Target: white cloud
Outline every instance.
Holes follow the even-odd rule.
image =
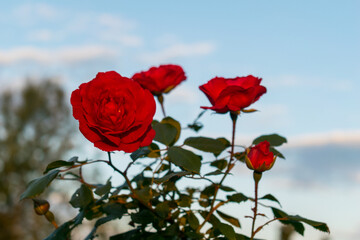
[[[168,62],[176,58],[183,57],[187,57],[202,56],[210,54],[215,51],[215,46],[213,43],[207,42],[198,42],[200,43],[184,44],[175,44],[171,46],[161,50],[157,52],[149,53],[142,54],[139,59],[147,63],[163,63]]]
[[[196,90],[194,89],[184,85],[185,86],[180,86],[172,91],[169,95],[167,99],[169,100],[169,103],[174,104],[182,103],[193,104],[197,102],[198,100],[198,94]]]
[[[136,35],[126,34],[118,33],[120,34],[108,34],[104,33],[106,34],[101,34],[100,38],[103,40],[116,43],[119,43],[125,46],[131,47],[135,47],[142,46],[143,44],[143,39],[140,37]]]
[[[45,29],[40,29],[42,30],[38,30],[32,31],[28,34],[27,39],[31,40],[31,41],[48,42],[54,39],[54,33],[52,31]]]
[[[136,23],[133,21],[128,20],[115,15],[109,14],[100,14],[97,18],[97,22],[103,27],[109,27],[107,28],[117,29],[130,30],[135,28],[136,27]]]
[[[41,48],[24,46],[8,50],[0,50],[0,65],[13,64],[25,61],[29,61],[38,63],[47,64],[56,62],[65,63],[72,63],[83,62],[88,60],[92,60],[104,58],[114,57],[115,54],[113,50],[102,46],[92,45],[86,45],[84,46],[64,47],[56,49],[45,49]]]
[[[355,129],[353,130],[340,130],[328,132],[320,133],[315,133],[297,136],[289,138],[289,144],[284,147],[293,147],[316,146],[320,146],[332,144],[342,145],[355,146],[360,146],[360,129]]]
[[[333,90],[340,91],[348,91],[352,90],[354,86],[353,82],[347,79],[325,78],[322,76],[318,77],[314,76],[308,76],[286,75],[281,75],[279,76],[275,76],[269,77],[266,81],[268,86],[275,87],[304,87],[314,89],[312,88],[317,88]]]
[[[31,22],[34,22],[38,20],[50,20],[56,18],[58,15],[58,9],[56,9],[50,5],[43,3],[27,3],[22,5],[21,5],[15,9],[13,13],[16,19],[21,22],[27,24]]]

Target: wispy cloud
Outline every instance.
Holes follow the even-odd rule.
[[[92,60],[104,58],[114,57],[114,53],[112,50],[102,46],[92,45],[86,46],[63,47],[56,49],[46,49],[34,47],[18,47],[13,49],[7,50],[0,50],[0,65],[14,64],[19,63],[26,61],[35,62],[43,64],[49,64],[58,62],[65,63],[77,63]]]
[[[145,53],[140,56],[140,60],[147,63],[165,63],[177,58],[186,57],[202,56],[210,54],[214,51],[216,47],[213,43],[207,42],[201,42],[197,43],[184,44],[182,43],[177,44],[173,44],[172,46],[162,49],[156,52]]]
[[[16,20],[21,23],[27,25],[35,23],[38,21],[48,20],[46,21],[52,20],[58,17],[59,15],[59,10],[55,8],[48,4],[42,3],[26,3],[16,7],[12,13]]]
[[[181,85],[180,86],[173,90],[169,96],[168,99],[170,104],[180,104],[178,103],[187,104],[193,104],[197,102],[199,98],[198,96],[199,96],[197,92],[196,91],[197,89],[190,88],[189,86]]]
[[[342,130],[332,131],[320,133],[315,133],[303,135],[294,136],[289,138],[289,143],[286,147],[294,148],[298,147],[315,146],[321,146],[333,144],[348,146],[360,146],[360,129],[356,129],[352,130]]]
[[[347,79],[338,79],[334,78],[330,79],[325,79],[320,77],[312,76],[285,75],[281,75],[279,76],[273,76],[268,79],[267,80],[268,85],[272,87],[295,87],[318,88],[322,88],[339,91],[348,91],[353,89],[353,82]]]

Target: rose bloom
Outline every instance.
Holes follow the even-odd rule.
[[[158,96],[164,93],[168,93],[175,87],[187,78],[186,77],[184,71],[181,66],[175,65],[161,65],[158,67],[151,67],[149,70],[134,74],[132,79],[140,84],[144,88],[149,90],[153,95]]]
[[[233,112],[237,112],[247,107],[258,100],[265,92],[266,94],[266,88],[260,84],[262,79],[251,75],[244,77],[228,78],[216,77],[212,79],[205,84],[200,86],[200,90],[204,92],[213,106],[211,107],[202,107],[200,108],[213,110],[219,113],[225,113],[229,111]]]
[[[249,169],[253,170],[256,172],[261,172],[269,170],[272,168],[275,162],[276,158],[273,153],[274,152],[270,152],[270,143],[267,141],[263,141],[253,147],[249,148],[251,149],[247,151],[246,159],[246,163]]]
[[[122,150],[126,152],[132,152],[136,150],[140,147],[150,145],[155,135],[155,131],[151,128],[151,123],[156,110],[155,102],[153,97],[149,91],[142,88],[139,84],[128,78],[122,76],[114,71],[98,73],[94,79],[87,83],[81,84],[79,88],[72,92],[71,98],[71,102],[73,109],[73,115],[79,122],[79,128],[83,135],[90,141],[94,143],[94,146],[104,151],[109,151]]]

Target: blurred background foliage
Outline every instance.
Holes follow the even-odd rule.
[[[13,240],[22,239],[41,239],[53,231],[53,226],[48,223],[44,218],[34,214],[32,202],[28,201],[19,202],[19,197],[28,182],[36,177],[40,176],[48,163],[55,160],[61,159],[63,155],[73,147],[71,140],[75,131],[74,125],[69,124],[70,116],[69,100],[61,86],[55,81],[51,79],[41,81],[27,81],[27,84],[19,90],[6,90],[1,93],[0,100],[0,239],[9,239]]]

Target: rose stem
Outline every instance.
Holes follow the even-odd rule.
[[[230,158],[227,169],[219,183],[215,185],[214,196],[211,205],[210,210],[208,214],[202,223],[197,229],[197,232],[200,232],[201,229],[210,218],[214,211],[224,204],[223,202],[220,202],[215,206],[214,207],[218,191],[220,187],[232,168],[233,168],[234,164],[232,163],[234,154],[235,138],[236,121],[239,114],[230,112],[230,114],[232,121],[232,138],[231,149]]]
[[[255,223],[257,215],[258,199],[258,184],[260,180],[261,176],[261,173],[258,173],[254,171],[253,176],[254,176],[255,188],[255,206],[253,210],[254,214],[252,224],[251,236],[250,240],[254,240],[253,239],[256,233],[256,231],[254,231],[255,227]]]
[[[125,180],[127,183],[132,197],[137,200],[144,206],[148,209],[153,213],[158,216],[160,215],[155,211],[150,202],[146,202],[137,195],[134,188],[132,187],[131,182],[128,177],[127,178],[126,172],[123,172],[114,166],[111,159],[111,152],[107,152],[108,154],[109,161],[106,163],[110,166],[117,172],[121,174],[125,179]],[[168,222],[173,223],[173,221],[170,216],[169,218],[166,219]]]

